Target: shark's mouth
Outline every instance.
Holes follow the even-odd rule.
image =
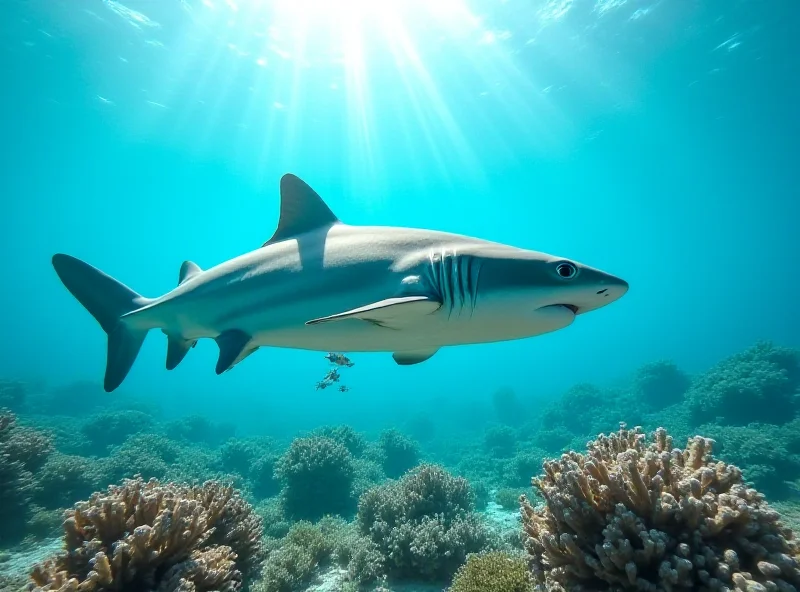
[[[579,307],[569,304],[562,304],[560,305],[568,309],[573,312],[573,314],[577,315],[579,311]]]

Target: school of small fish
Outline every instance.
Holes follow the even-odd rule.
[[[341,375],[339,371],[340,367],[352,367],[354,364],[347,356],[341,353],[331,352],[324,357],[330,362],[331,366],[322,380],[317,382],[316,386],[316,390],[323,390],[335,384],[340,383]],[[337,389],[340,393],[348,392],[351,388],[343,384],[338,384]]]

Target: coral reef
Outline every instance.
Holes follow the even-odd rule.
[[[592,590],[712,591],[739,590],[750,592],[787,591],[800,587],[799,549],[791,531],[782,525],[779,514],[767,505],[760,493],[744,485],[740,469],[711,458],[711,441],[698,436],[690,439],[685,450],[677,449],[664,429],[656,429],[654,441],[648,445],[640,428],[629,430],[622,425],[618,433],[589,442],[587,455],[571,452],[544,464],[544,474],[532,481],[547,503],[537,510],[522,496],[521,511],[536,591],[547,592]]]
[[[518,490],[510,488],[501,488],[495,492],[494,501],[505,510],[514,510],[518,509],[521,492]]]
[[[146,431],[152,427],[153,418],[145,412],[130,410],[102,412],[89,417],[80,430],[90,443],[93,452],[99,455],[106,455],[108,447],[122,444],[131,435]]]
[[[293,518],[314,520],[326,514],[348,514],[352,512],[354,504],[352,493],[355,471],[353,457],[344,445],[328,437],[313,436],[294,439],[289,448],[277,462],[275,468],[275,475],[285,485],[282,492],[285,511]],[[326,492],[321,496],[320,491]]]
[[[27,393],[27,388],[25,383],[16,380],[0,379],[0,409],[4,408],[13,411],[19,411],[25,402]]]
[[[494,392],[492,396],[492,404],[497,420],[501,423],[513,427],[519,427],[525,420],[527,416],[527,410],[518,399],[514,390],[508,387],[504,387]]]
[[[715,452],[724,460],[742,467],[745,479],[772,500],[779,499],[789,499],[797,495],[792,488],[792,481],[800,477],[800,418],[783,425],[759,424],[750,424],[746,426],[722,426],[714,424],[707,424],[698,428],[701,432],[715,441]]]
[[[745,425],[752,423],[784,424],[795,418],[800,407],[800,354],[797,350],[776,346],[767,342],[761,342],[742,352],[738,353],[722,361],[698,378],[687,392],[686,399],[696,424],[711,422],[727,425]]]
[[[271,451],[275,448],[275,443],[271,438],[261,437],[249,438],[230,438],[220,447],[219,452],[222,469],[228,472],[237,472],[244,476],[248,475],[254,462],[263,455]]]
[[[491,455],[497,457],[508,457],[514,455],[517,445],[517,432],[509,426],[501,425],[487,428],[484,435],[484,443],[486,451]]]
[[[330,438],[344,445],[354,458],[362,457],[367,448],[367,443],[363,436],[350,426],[343,425],[337,426],[323,426],[312,431],[308,436],[318,436]]]
[[[16,417],[8,411],[0,411],[0,546],[16,539],[22,535],[29,502],[34,489],[33,475],[16,456],[16,450],[13,442]]]
[[[469,484],[465,479],[453,476],[439,466],[424,464],[409,472],[400,481],[391,481],[369,490],[360,497],[357,520],[361,534],[369,538],[383,557],[387,574],[402,579],[445,580],[455,572],[469,553],[484,550],[489,544],[489,535],[474,513],[474,499]]]
[[[466,562],[456,573],[448,592],[533,592],[533,582],[527,567],[527,563],[523,556],[515,555],[499,551],[468,555]]]
[[[382,432],[380,436],[378,445],[381,452],[382,464],[383,469],[388,477],[393,478],[401,476],[408,470],[417,465],[420,457],[419,447],[415,442],[396,429],[387,429]]]
[[[64,521],[64,552],[34,568],[31,575],[36,591],[74,591],[113,590],[131,592],[142,590],[184,591],[234,591],[240,589],[244,573],[252,572],[260,561],[261,521],[235,490],[213,481],[193,486],[162,484],[155,480],[133,479],[109,487],[107,491],[93,494],[89,500],[75,505]]]
[[[291,592],[300,586],[308,583],[317,568],[329,561],[337,547],[338,532],[346,526],[344,522],[331,519],[324,519],[317,524],[313,524],[307,521],[300,521],[294,524],[282,540],[274,541],[269,551],[259,580],[250,587],[253,592]]]
[[[65,508],[90,495],[99,485],[98,463],[92,460],[80,456],[66,455],[57,452],[49,456],[47,460],[36,475],[37,486],[34,494],[33,501],[48,510]]]
[[[235,428],[232,424],[224,423],[214,424],[202,415],[192,414],[170,422],[165,427],[170,436],[176,439],[191,443],[211,445],[216,446],[229,439],[235,435]]]
[[[690,385],[690,378],[680,370],[674,362],[666,360],[662,360],[645,364],[638,369],[634,375],[632,388],[637,400],[649,408],[657,410],[682,401],[685,394]]]
[[[432,441],[436,435],[436,426],[430,418],[425,414],[420,414],[413,415],[405,424],[405,431],[413,438],[422,443],[426,443]]]

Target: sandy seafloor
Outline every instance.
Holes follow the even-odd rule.
[[[18,592],[19,588],[16,585],[10,588],[4,585],[3,580],[10,582],[25,578],[35,564],[42,561],[55,554],[63,547],[61,537],[31,543],[24,543],[11,552],[0,552],[0,592]],[[505,510],[495,502],[489,502],[486,509],[480,513],[491,528],[503,533],[517,531],[521,528],[519,511]],[[340,592],[346,571],[336,566],[321,570],[315,579],[303,592]],[[441,592],[447,588],[441,584],[404,583],[389,583],[388,592]],[[367,586],[365,590],[372,589]]]

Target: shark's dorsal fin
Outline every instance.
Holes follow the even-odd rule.
[[[317,193],[307,184],[295,175],[288,173],[280,179],[280,216],[278,226],[272,237],[266,242],[262,246],[296,237],[297,236],[321,228],[328,227],[341,222]]]
[[[182,265],[180,269],[179,276],[179,285],[198,274],[202,273],[202,269],[198,265],[191,261],[187,260]]]

